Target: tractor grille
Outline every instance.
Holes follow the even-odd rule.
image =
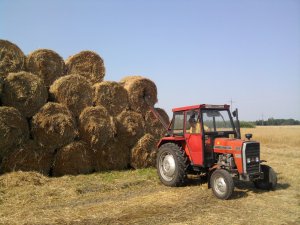
[[[251,142],[249,143],[245,143],[244,156],[244,166],[245,170],[244,172],[248,174],[254,174],[259,173],[260,169],[260,163],[259,161],[256,160],[257,156],[260,161],[260,146],[258,142]],[[250,163],[248,160],[247,162],[247,158],[249,160],[250,158]]]

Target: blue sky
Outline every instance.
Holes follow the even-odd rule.
[[[106,68],[105,80],[119,81],[123,77],[129,75],[140,75],[150,78],[157,84],[159,101],[157,106],[163,108],[170,114],[173,107],[204,103],[223,104],[233,100],[233,107],[239,107],[240,120],[254,120],[262,118],[292,118],[300,120],[300,0],[221,0],[217,1],[187,0],[147,0],[73,0],[43,0],[0,0],[0,39],[10,40],[16,44],[27,54],[39,48],[48,48],[54,50],[64,58],[84,50],[94,50],[104,59]]]

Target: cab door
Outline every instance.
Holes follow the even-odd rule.
[[[199,110],[191,110],[186,112],[185,117],[185,130],[184,134],[186,141],[186,152],[189,152],[191,161],[192,161],[193,165],[198,165],[202,166],[203,164],[203,147],[202,134],[202,130],[200,122]],[[193,123],[197,124],[194,127]]]

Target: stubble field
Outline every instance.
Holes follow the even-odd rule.
[[[276,190],[268,192],[255,189],[252,183],[235,182],[235,192],[230,200],[224,201],[216,199],[207,187],[207,182],[196,179],[191,180],[185,187],[175,188],[166,187],[159,182],[155,169],[144,169],[140,170],[107,172],[76,176],[66,176],[58,178],[50,178],[34,173],[16,172],[0,176],[0,224],[147,224],[300,224],[300,126],[284,126],[279,127],[258,127],[254,129],[243,129],[242,133],[253,133],[253,140],[261,141],[261,158],[267,160],[267,164],[273,167],[278,177],[278,185]]]

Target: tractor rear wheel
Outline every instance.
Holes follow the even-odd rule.
[[[254,181],[254,184],[256,188],[264,190],[268,190],[275,189],[275,188],[277,184],[277,176],[274,170],[270,167],[266,165],[261,165],[261,171],[262,171],[264,175],[263,179],[258,180]]]
[[[210,178],[210,183],[213,193],[217,198],[225,200],[231,197],[232,194],[234,189],[234,184],[233,179],[229,172],[223,169],[216,169],[212,174]]]
[[[183,186],[187,178],[187,158],[185,154],[184,150],[182,150],[180,146],[179,146],[174,143],[167,143],[162,145],[159,149],[157,156],[157,165],[156,163],[158,175],[162,183],[167,186]]]

